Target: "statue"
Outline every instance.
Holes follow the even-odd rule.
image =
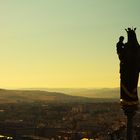
[[[138,108],[138,95],[137,90],[138,82],[140,67],[140,47],[138,42],[137,39],[135,31],[136,31],[136,28],[127,28],[129,29],[125,29],[127,33],[128,40],[127,43],[124,44],[123,42],[124,38],[123,36],[120,37],[116,47],[117,47],[117,52],[120,62],[120,100],[122,107],[122,108],[124,111],[124,113],[127,117],[127,138],[125,139],[129,140],[133,140],[133,117],[135,114]]]
[[[135,31],[136,31],[136,28],[133,29],[129,28],[127,29],[125,29],[127,33],[128,40],[127,43],[124,44],[123,42],[124,38],[123,36],[120,37],[116,47],[117,47],[117,52],[120,62],[120,98],[121,105],[124,107],[125,106],[137,106],[138,102],[138,97],[137,90],[139,74],[140,66],[140,47],[138,42],[137,39]]]

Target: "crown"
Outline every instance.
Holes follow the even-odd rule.
[[[136,26],[135,28],[131,27],[133,28],[128,28],[124,30],[127,32],[135,32],[136,30]]]

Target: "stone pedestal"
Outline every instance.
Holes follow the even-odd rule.
[[[133,118],[136,113],[138,107],[136,106],[138,105],[135,105],[131,106],[123,106],[124,113],[127,117],[127,136],[126,140],[133,140]]]

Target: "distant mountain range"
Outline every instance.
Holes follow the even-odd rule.
[[[91,98],[98,98],[107,99],[105,98],[110,99],[119,99],[120,97],[120,88],[99,88],[101,89],[93,88],[89,88],[91,89],[85,88],[42,88],[39,90],[54,92],[59,92],[74,96],[79,96]],[[140,87],[138,87],[138,92],[140,97]]]
[[[29,102],[42,102],[55,103],[53,102],[57,103],[61,103],[74,102],[101,102],[104,101],[100,99],[96,99],[85,97],[76,96],[68,95],[62,93],[56,92],[52,92],[37,90],[10,90],[0,89],[0,103],[12,103]]]
[[[67,89],[69,90],[65,89],[55,89],[55,90],[53,89],[49,90],[48,88],[48,91],[53,91],[57,90],[62,92],[65,93],[69,94],[69,95],[86,97],[93,98],[112,99],[117,99],[117,101],[120,97],[120,88],[106,88],[94,89],[96,88],[92,89],[86,89],[82,88],[84,89]],[[138,87],[138,95],[140,99],[140,87]]]
[[[74,96],[79,96],[93,98],[99,98],[106,99],[104,98],[113,99],[119,99],[120,95],[120,93],[119,88],[108,88],[94,89],[90,89],[82,88],[84,89],[80,88],[82,89],[46,89],[49,91],[54,91],[52,92],[57,91],[62,92],[66,94],[68,94]]]
[[[94,89],[81,89],[83,88],[77,89],[58,88],[54,89],[47,88],[49,89],[32,89],[12,90],[0,89],[0,103],[8,103],[27,102],[59,102],[57,103],[64,102],[96,102],[115,101],[119,101],[119,95],[120,97],[119,88],[112,88]],[[139,94],[140,96],[140,88],[138,88]]]

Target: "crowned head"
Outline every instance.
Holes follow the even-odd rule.
[[[127,33],[128,37],[128,42],[136,42],[137,40],[135,30],[136,32],[136,28],[132,28],[134,27],[125,29]]]

